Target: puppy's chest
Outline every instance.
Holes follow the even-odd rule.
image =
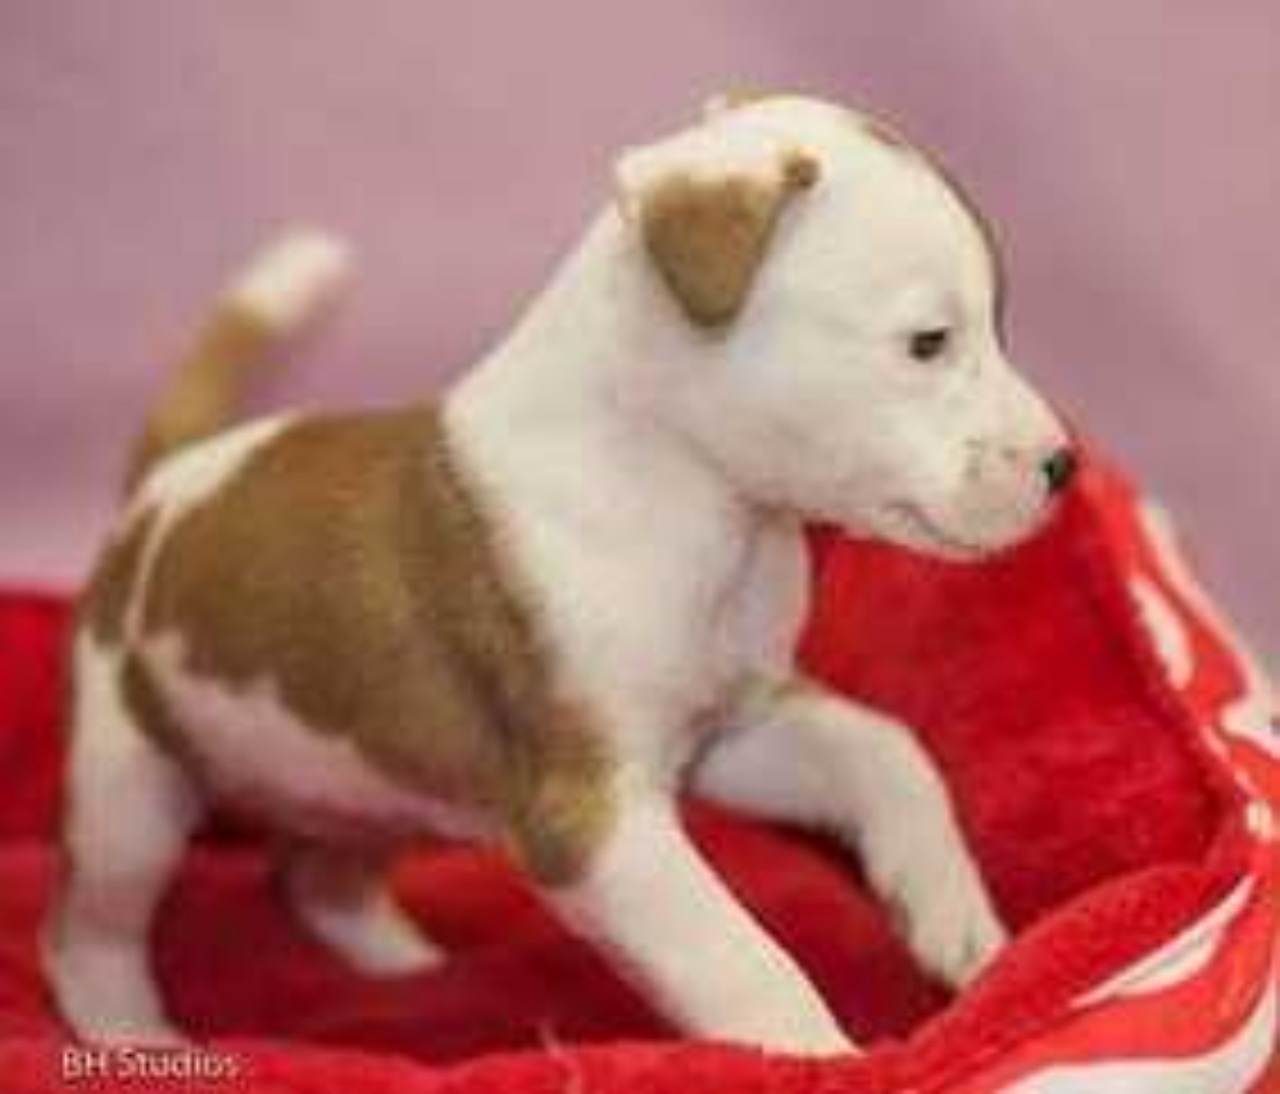
[[[752,530],[721,577],[718,592],[710,599],[705,621],[705,641],[702,647],[702,671],[714,692],[714,706],[730,701],[745,682],[759,675],[779,675],[789,672],[807,601],[808,568],[803,542],[795,528],[769,523]]]

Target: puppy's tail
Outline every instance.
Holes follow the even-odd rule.
[[[186,446],[217,433],[233,421],[254,373],[278,351],[283,343],[320,314],[333,301],[349,267],[345,247],[331,236],[310,229],[288,233],[267,247],[219,296],[188,354],[153,407],[133,451],[126,483],[130,489],[159,461]]]

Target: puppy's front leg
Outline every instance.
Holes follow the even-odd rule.
[[[1005,935],[956,821],[945,786],[933,764],[907,727],[880,713],[846,700],[810,681],[797,679],[754,691],[738,714],[743,727],[715,743],[695,774],[695,789],[706,796],[763,816],[831,830],[860,853],[869,881],[894,911],[919,962],[951,985],[964,985],[1002,945]]]
[[[612,827],[582,878],[548,895],[575,928],[615,958],[624,974],[634,980],[661,1010],[695,1035],[803,1054],[832,1054],[851,1051],[852,1046],[802,972],[731,894],[698,853],[683,830],[674,803],[666,793],[656,790],[627,793]]]

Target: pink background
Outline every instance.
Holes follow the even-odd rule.
[[[1280,420],[1280,128],[1280,7],[1270,0],[1211,5],[1149,0],[1033,5],[1021,0],[766,2],[759,0],[534,3],[313,0],[112,0],[108,3],[2,0],[0,29],[0,575],[64,582],[79,575],[109,510],[123,446],[147,400],[221,276],[272,228],[299,219],[331,226],[352,238],[363,263],[358,295],[269,401],[368,402],[416,393],[460,369],[501,331],[604,193],[611,152],[680,124],[706,94],[726,86],[800,87],[879,109],[949,161],[1003,228],[1013,276],[1013,348],[1027,370],[1177,509],[1215,586],[1273,656],[1280,656],[1280,596],[1271,569],[1280,552],[1275,421]]]

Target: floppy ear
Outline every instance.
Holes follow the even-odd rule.
[[[652,261],[688,319],[703,327],[722,327],[736,316],[745,302],[782,209],[791,195],[816,183],[819,173],[817,160],[809,154],[754,134],[731,134],[706,128],[691,130],[663,142],[625,154],[616,168],[619,197],[624,216],[635,226]]]

